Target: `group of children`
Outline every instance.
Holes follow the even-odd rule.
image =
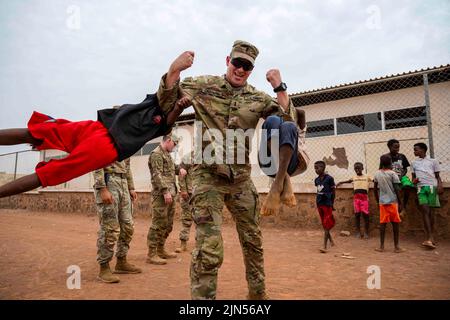
[[[329,246],[334,246],[330,231],[336,223],[333,215],[335,194],[335,189],[345,183],[353,183],[354,194],[353,203],[358,238],[369,239],[369,200],[368,195],[370,182],[374,181],[374,195],[379,206],[380,222],[380,247],[374,249],[379,252],[384,252],[384,244],[386,225],[391,222],[393,228],[395,253],[399,253],[405,251],[399,245],[399,224],[401,220],[400,214],[406,206],[411,190],[417,191],[418,202],[423,219],[426,239],[421,245],[431,250],[437,248],[433,237],[434,219],[431,208],[440,207],[439,196],[443,191],[443,186],[439,174],[440,170],[438,161],[427,156],[428,146],[423,143],[415,143],[414,148],[414,154],[417,158],[411,165],[404,154],[399,153],[400,145],[399,140],[391,139],[387,144],[390,152],[380,157],[380,166],[373,178],[363,173],[364,167],[361,162],[355,162],[354,167],[356,175],[350,179],[336,184],[332,176],[326,173],[326,165],[324,161],[317,161],[313,166],[318,177],[314,180],[317,191],[316,203],[324,231],[324,242],[320,252],[326,253]],[[413,182],[407,177],[407,169],[411,166]],[[364,232],[361,231],[361,216],[364,221]],[[402,200],[400,196],[400,189],[404,195]]]

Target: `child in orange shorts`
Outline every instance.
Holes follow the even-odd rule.
[[[374,175],[374,191],[375,197],[380,209],[380,247],[374,250],[381,252],[384,252],[384,244],[386,225],[388,222],[392,223],[393,228],[395,252],[398,253],[405,251],[399,247],[399,223],[401,222],[399,212],[402,208],[402,206],[399,195],[399,191],[400,181],[396,173],[392,169],[392,159],[387,155],[383,155],[380,159],[381,169]]]

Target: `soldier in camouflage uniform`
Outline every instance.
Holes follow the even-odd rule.
[[[117,241],[117,246],[116,253],[117,261],[114,272],[117,273],[141,273],[142,270],[127,262],[126,258],[134,230],[134,224],[132,214],[132,201],[136,201],[137,197],[134,187],[132,175],[130,167],[130,158],[122,161],[117,161],[106,167],[93,172],[95,183],[94,185],[96,205],[99,217],[100,227],[98,234],[97,247],[97,260],[100,265],[100,271],[98,279],[107,283],[118,283],[120,279],[111,272],[109,265],[114,253],[114,246]]]
[[[158,147],[151,152],[148,163],[151,175],[152,188],[152,222],[147,235],[148,256],[147,263],[162,265],[167,263],[166,259],[175,258],[177,254],[165,251],[165,243],[173,227],[173,220],[175,212],[175,206],[177,193],[176,180],[175,176],[180,170],[186,172],[175,165],[170,155],[178,141],[177,137],[166,134]]]
[[[192,196],[193,186],[192,182],[193,158],[193,153],[189,153],[183,157],[182,161],[180,166],[186,170],[187,174],[183,177],[179,176],[180,196],[180,203],[182,210],[181,216],[182,228],[179,234],[180,243],[180,247],[174,251],[178,253],[187,251],[187,243],[189,239],[190,229],[193,221],[192,218],[192,207],[190,204],[190,200]]]
[[[218,270],[223,262],[223,242],[221,234],[222,210],[225,204],[235,220],[244,258],[249,299],[266,299],[262,236],[259,224],[260,216],[258,194],[250,177],[251,167],[249,160],[249,144],[247,139],[245,145],[237,143],[231,146],[215,144],[214,151],[218,153],[229,148],[233,149],[235,155],[245,151],[245,163],[222,164],[218,163],[209,164],[198,161],[199,154],[195,155],[193,174],[194,191],[191,202],[193,206],[193,218],[196,225],[196,247],[192,253],[190,274],[191,280],[191,298],[196,299],[215,299],[216,295]],[[190,99],[195,110],[196,120],[203,123],[203,135],[209,129],[215,129],[221,132],[224,138],[226,129],[255,129],[260,118],[268,116],[275,113],[296,122],[296,112],[285,90],[277,92],[277,100],[247,84],[259,50],[251,44],[243,41],[235,41],[230,54],[226,59],[227,71],[224,76],[202,76],[194,78],[190,77],[186,78],[180,83],[180,73],[192,65],[195,53],[187,50],[173,61],[167,73],[162,78],[158,92],[159,101],[165,110],[170,110],[169,104],[175,105],[177,98],[181,95],[186,96]],[[266,77],[274,89],[282,83],[280,72],[275,69],[267,71]],[[203,141],[202,151],[209,147],[210,141]]]

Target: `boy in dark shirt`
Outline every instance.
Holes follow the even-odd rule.
[[[392,170],[397,174],[400,181],[400,186],[403,193],[403,209],[406,210],[406,206],[409,198],[410,191],[416,187],[414,185],[407,175],[408,167],[410,167],[410,163],[405,155],[399,152],[400,148],[400,142],[395,139],[390,139],[387,143],[390,152],[382,156],[389,156],[392,161]],[[379,169],[382,169],[381,160],[380,156],[380,164]]]
[[[335,183],[333,177],[325,173],[326,164],[322,161],[317,161],[314,165],[314,169],[318,176],[315,180],[315,185],[317,188],[317,193],[316,202],[318,210],[321,220],[324,231],[324,243],[323,248],[320,249],[320,252],[325,253],[327,252],[327,247],[328,241],[330,241],[330,245],[334,247],[334,242],[332,239],[330,231],[335,225],[335,220],[332,211],[334,210],[335,190]]]
[[[26,143],[32,144],[37,150],[56,149],[70,153],[66,158],[38,163],[35,173],[23,177],[8,183],[0,187],[0,198],[17,194],[37,188],[60,184],[97,169],[102,168],[114,162],[123,160],[134,154],[149,140],[168,133],[179,114],[191,103],[187,97],[180,98],[172,110],[161,110],[158,103],[157,94],[147,95],[143,102],[134,105],[126,104],[119,108],[106,109],[98,111],[98,121],[85,121],[73,122],[63,119],[55,119],[35,111],[28,122],[28,128],[10,129],[0,130],[0,145],[10,145]]]

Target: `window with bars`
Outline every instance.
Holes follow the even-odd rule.
[[[372,113],[354,116],[337,118],[337,134],[343,134],[364,132],[382,130],[381,113],[377,112],[378,113]]]
[[[334,135],[334,119],[325,119],[327,120],[323,120],[313,121],[307,122],[308,129],[307,130],[306,137],[314,137],[327,136]]]
[[[426,109],[425,105],[420,107],[408,108],[396,110],[388,111],[384,112],[385,126],[385,130],[392,129],[403,128],[407,127],[426,126],[427,124]]]

